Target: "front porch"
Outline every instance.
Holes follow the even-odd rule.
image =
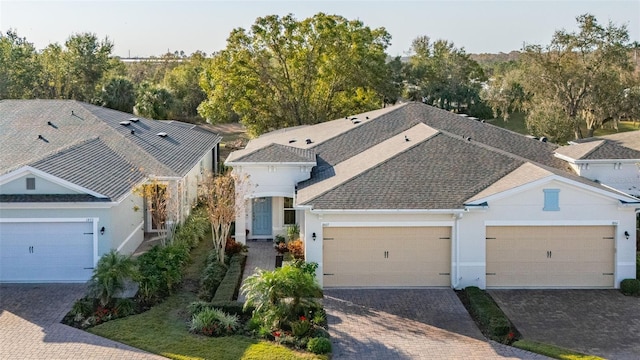
[[[239,242],[244,243],[255,240],[273,240],[277,235],[287,236],[287,228],[289,225],[302,224],[303,212],[293,209],[293,198],[286,196],[257,196],[245,200],[244,207],[237,211],[236,216],[235,239]]]

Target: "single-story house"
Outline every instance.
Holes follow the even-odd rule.
[[[217,170],[219,136],[199,126],[175,121],[159,121],[81,102],[68,100],[0,100],[0,282],[82,282],[88,280],[96,263],[103,254],[113,249],[129,255],[142,243],[145,234],[159,230],[142,196],[136,189],[150,183],[168,190],[167,217],[178,223],[188,215],[197,195],[197,186],[204,173]]]
[[[541,139],[524,136],[471,117],[452,113],[420,103],[405,103],[312,126],[301,126],[273,131],[250,141],[244,149],[233,152],[225,163],[242,176],[248,175],[253,189],[239,200],[245,206],[236,214],[236,240],[271,238],[284,232],[288,224],[298,223],[307,261],[318,262],[317,278],[324,287],[427,287],[431,286],[497,288],[617,288],[622,279],[635,277],[636,235],[636,214],[640,205],[636,192],[627,190],[640,185],[640,152],[607,140],[596,139],[592,142],[561,147]],[[625,181],[615,181],[623,173]]]

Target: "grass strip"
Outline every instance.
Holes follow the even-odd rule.
[[[528,340],[520,340],[513,343],[512,346],[525,350],[558,359],[565,360],[603,360],[605,359],[597,356],[583,354],[575,351],[552,345]]]

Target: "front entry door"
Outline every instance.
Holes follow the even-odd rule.
[[[272,204],[271,197],[253,198],[252,215],[252,225],[253,235],[257,236],[272,235]]]

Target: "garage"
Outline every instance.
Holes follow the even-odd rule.
[[[323,232],[323,286],[328,287],[400,287],[423,286],[450,286],[451,252],[451,227],[324,227]]]
[[[13,220],[3,219],[0,223],[0,282],[82,282],[88,280],[92,274],[94,263],[94,245],[93,222],[89,221],[78,222],[61,220],[54,222],[8,222]]]
[[[496,226],[486,228],[486,287],[565,287],[588,288],[614,288],[615,227],[611,226]]]

